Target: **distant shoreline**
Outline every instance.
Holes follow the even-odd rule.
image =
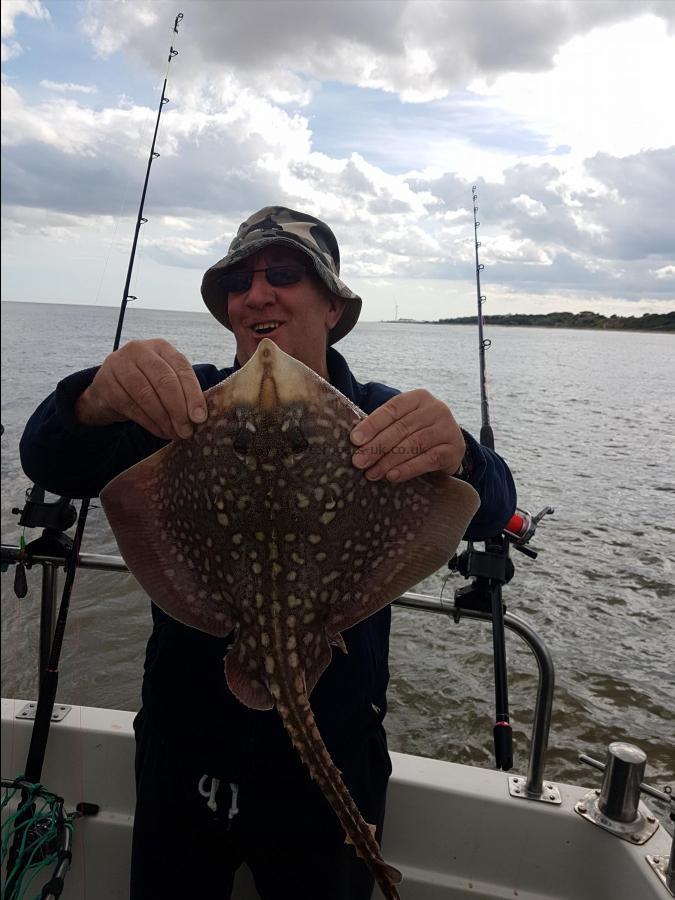
[[[622,331],[659,332],[675,333],[675,311],[663,314],[645,313],[641,316],[622,316],[614,315],[610,317],[588,311],[578,313],[558,312],[546,314],[521,314],[487,315],[483,318],[484,324],[492,325],[584,329]],[[464,317],[433,320],[418,320],[407,318],[386,321],[395,324],[477,325],[477,316]]]
[[[580,313],[558,312],[546,314],[521,314],[487,315],[483,318],[486,325],[559,328],[583,330],[603,330],[636,332],[675,333],[675,310],[663,314],[645,313],[641,316],[622,316],[614,315],[610,317],[586,311]],[[1,304],[60,306],[105,310],[115,314],[119,311],[119,306],[111,304],[95,304],[69,303],[62,301],[33,301],[2,299]],[[421,320],[404,317],[393,320],[379,320],[382,324],[471,325],[475,327],[477,322],[476,316],[455,318],[447,318],[432,320]],[[182,309],[148,306],[129,306],[130,309],[146,314],[161,313],[193,315],[198,313],[206,317],[211,316],[206,308]],[[361,318],[362,324],[377,324],[378,320]]]

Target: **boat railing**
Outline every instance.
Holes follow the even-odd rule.
[[[522,785],[519,778],[510,778],[513,795],[526,799],[553,801],[557,792],[554,786],[544,783],[544,769],[552,711],[554,684],[554,665],[550,652],[538,634],[527,622],[507,610],[504,614],[504,625],[524,641],[535,657],[538,669],[538,682],[534,712],[527,774]],[[42,566],[42,572],[39,653],[39,669],[40,679],[46,667],[55,627],[58,597],[58,570],[64,567],[64,556],[33,553],[27,559],[25,550],[16,546],[2,545],[2,570],[6,571],[9,565]],[[491,613],[482,611],[457,607],[425,594],[409,592],[394,601],[396,606],[449,617],[456,622],[463,617],[491,622]],[[80,569],[126,573],[130,571],[120,556],[80,553],[78,563]]]

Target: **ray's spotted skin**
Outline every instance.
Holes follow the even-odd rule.
[[[225,660],[225,675],[231,691],[243,703],[258,710],[276,708],[296,750],[337,815],[349,841],[371,869],[387,900],[396,900],[400,873],[385,862],[370,828],[362,818],[320,736],[308,698],[331,659],[331,644],[345,650],[341,632],[382,608],[449,560],[478,506],[478,495],[470,486],[439,472],[399,484],[369,480],[353,465],[350,433],[364,414],[317,374],[279,349],[271,340],[263,340],[245,367],[205,394],[210,414],[191,439],[174,442],[114,479],[100,496],[125,562],[154,602],[175,620],[216,636],[235,636]]]

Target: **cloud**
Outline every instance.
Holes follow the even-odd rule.
[[[11,41],[4,41],[3,39],[1,46],[1,59],[3,63],[12,59],[18,56],[23,52],[21,47],[17,42]]]
[[[601,236],[593,242],[593,248],[607,258],[618,260],[632,260],[650,256],[668,256],[675,262],[675,233],[673,229],[673,186],[675,182],[675,147],[661,150],[646,151],[619,159],[603,152],[586,161],[585,168],[605,189],[604,196],[575,197],[600,229]]]
[[[26,103],[20,93],[12,85],[2,84],[3,115],[2,122],[2,141],[5,148],[39,146],[55,149],[62,154],[84,157],[95,157],[98,152],[106,153],[108,142],[118,146],[122,143],[137,144],[139,128],[155,119],[151,110],[137,107],[125,110],[107,109],[96,111],[69,98],[56,98],[47,103],[33,105]]]
[[[1,58],[3,63],[18,56],[23,52],[23,48],[17,41],[13,40],[15,33],[15,19],[22,14],[35,19],[49,20],[50,16],[49,12],[39,0],[4,0],[0,7],[0,28],[2,39],[2,47]]]
[[[40,86],[52,91],[63,93],[75,93],[92,94],[97,93],[98,89],[93,85],[85,85],[73,83],[62,83],[44,79],[40,81]]]
[[[219,235],[215,238],[202,240],[192,238],[167,236],[163,238],[147,240],[144,248],[147,256],[162,264],[182,268],[196,269],[204,271],[225,254],[225,250],[231,239],[231,234]]]
[[[3,239],[44,237],[55,241],[69,240],[77,240],[77,230],[93,227],[90,217],[72,215],[42,208],[15,207],[8,205],[3,207],[2,226],[2,235]]]
[[[84,13],[81,23],[81,30],[89,39],[96,52],[101,56],[108,56],[124,48],[130,41],[133,34],[158,24],[159,18],[156,10],[161,4],[154,2],[136,2],[132,4],[116,2],[91,0],[85,0]]]
[[[540,201],[533,198],[527,194],[523,193],[511,200],[512,204],[518,209],[525,213],[528,217],[536,219],[546,215],[546,206]]]
[[[228,18],[214,14],[214,3],[188,2],[177,45],[181,46],[180,86],[162,117],[145,210],[144,253],[161,268],[201,270],[223,255],[237,226],[252,210],[274,203],[309,209],[332,224],[340,242],[346,277],[373,284],[388,279],[421,286],[471,279],[473,271],[471,184],[478,184],[486,291],[503,296],[602,298],[657,302],[674,296],[672,218],[675,178],[675,137],[665,146],[670,121],[661,108],[658,124],[639,128],[639,141],[625,139],[637,105],[648,106],[666,85],[641,84],[615,103],[610,83],[628,52],[630,33],[637,39],[631,65],[643,80],[650,71],[644,42],[652,39],[652,60],[667,63],[665,19],[673,8],[656,2],[540,3],[387,2],[313,5],[311,21],[304,2],[228,3]],[[34,237],[40,246],[93,245],[91,233],[103,234],[117,216],[123,233],[131,235],[157,109],[133,99],[134,85],[115,83],[115,97],[102,87],[93,102],[93,83],[105,85],[103,58],[118,53],[147,61],[168,37],[175,10],[162,0],[136,0],[131,17],[120,16],[117,2],[87,3],[84,29],[101,57],[95,74],[75,68],[74,81],[41,80],[50,100],[14,79],[3,86],[2,182],[7,240]],[[575,66],[585,73],[603,47],[608,71],[599,90],[576,79]],[[605,96],[612,96],[593,141],[582,135]],[[328,78],[372,87],[339,87]],[[634,17],[629,29],[617,19]]]
[[[152,194],[162,211],[180,216],[187,210],[204,212],[242,210],[271,192],[279,196],[282,176],[292,182],[291,165],[298,160],[310,157],[311,137],[305,118],[288,112],[252,92],[232,76],[223,76],[218,82],[183,99],[181,108],[170,108],[163,114],[158,144],[162,159],[154,164]],[[157,112],[143,107],[92,109],[70,98],[59,98],[43,104],[28,104],[13,86],[3,86],[3,189],[6,202],[15,205],[46,206],[70,213],[116,211],[125,185],[139,183]],[[178,167],[166,164],[179,153],[186,156],[180,170],[190,176],[177,178]]]
[[[478,179],[481,257],[487,268],[486,279],[523,291],[547,293],[563,289],[622,295],[628,298],[672,296],[672,279],[668,276],[675,256],[675,243],[671,225],[675,176],[675,148],[642,152],[623,158],[598,153],[583,164],[588,188],[579,191],[577,176],[549,164],[519,164],[505,171],[503,183]],[[444,241],[448,256],[458,261],[469,261],[474,247],[466,238],[470,217],[470,182],[455,175],[446,174],[437,179],[410,181],[414,191],[424,188],[441,202],[444,208],[458,213],[447,228]],[[436,261],[428,259],[427,275],[438,269]],[[453,277],[447,266],[443,277]]]
[[[281,72],[394,92],[412,103],[443,97],[450,90],[482,75],[490,81],[505,73],[546,71],[552,69],[556,52],[570,39],[591,29],[651,12],[672,24],[675,19],[675,8],[665,0],[601,0],[593,3],[541,2],[537,0],[454,0],[361,0],[357,3],[313,3],[310,17],[306,0],[229,0],[226,15],[213,15],[213,0],[193,0],[187,5],[178,36],[170,39],[186,52],[182,64],[202,74],[228,68],[246,73],[260,92],[265,82],[274,87]],[[170,0],[138,0],[120,16],[118,4],[105,0],[89,0],[84,28],[98,53],[106,55],[123,48],[146,59],[154,59],[161,35],[168,35],[176,11]]]
[[[275,202],[309,208],[332,223],[341,240],[346,275],[465,279],[472,256],[471,179],[449,172],[437,178],[388,174],[356,154],[341,160],[313,151],[308,123],[302,116],[289,114],[228,78],[195,104],[166,112],[160,142],[162,158],[154,164],[148,201],[157,226],[146,239],[146,253],[161,264],[197,269],[221,255],[238,223],[253,209]],[[672,290],[672,280],[662,274],[674,257],[669,223],[675,179],[675,152],[655,149],[624,158],[599,153],[584,163],[585,190],[579,190],[579,176],[550,163],[520,163],[505,170],[501,180],[478,179],[483,259],[493,283],[542,294],[563,290],[660,297]],[[139,108],[92,111],[66,100],[30,108],[12,88],[7,88],[2,178],[5,200],[16,207],[48,208],[70,217],[132,213],[144,170],[142,153],[138,154],[138,128],[152,126],[152,111]]]
[[[0,7],[0,32],[3,39],[13,37],[15,33],[15,19],[20,15],[26,15],[32,18],[46,20],[50,18],[49,12],[42,4],[39,0],[6,0]]]
[[[646,149],[672,146],[675,140],[672,118],[663,112],[671,105],[671,85],[675,80],[675,58],[668,22],[653,15],[643,15],[632,21],[625,21],[575,37],[559,49],[552,67],[535,75],[512,71],[490,81],[485,78],[473,81],[470,88],[484,97],[496,112],[509,114],[540,133],[551,150],[565,144],[577,161],[601,150],[620,157]],[[602,6],[597,4],[571,4],[580,8]],[[675,5],[671,3],[669,11],[672,23]]]

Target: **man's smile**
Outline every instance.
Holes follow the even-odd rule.
[[[284,324],[281,320],[273,319],[253,323],[249,327],[257,338],[270,337],[274,337],[280,327]]]

